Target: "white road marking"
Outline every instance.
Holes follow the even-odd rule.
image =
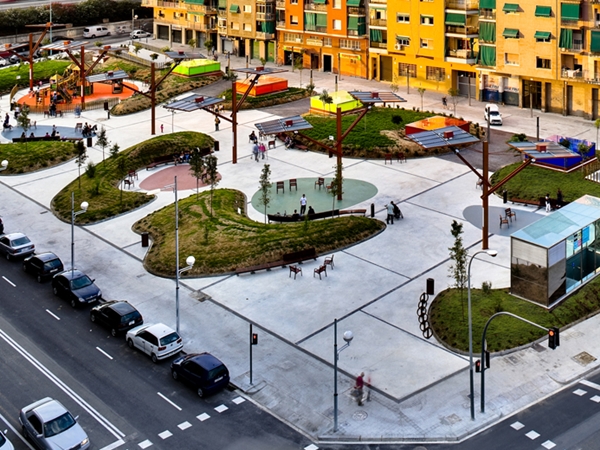
[[[6,333],[0,329],[0,337],[52,382],[66,394],[99,423],[109,432],[119,440],[126,435],[107,419],[97,411],[86,401],[42,364]]]
[[[191,427],[193,425],[187,421],[184,422],[178,425],[178,429],[179,428],[182,430],[184,430]]]
[[[557,445],[548,439],[547,441],[541,444],[544,447],[549,450],[555,447]]]
[[[512,424],[511,425],[512,428],[516,430],[519,430],[523,428],[524,426],[523,424],[517,421]]]
[[[220,413],[224,412],[224,411],[228,410],[228,407],[223,404],[214,408],[214,410]]]
[[[98,347],[95,348],[105,356],[111,360],[113,360],[113,357],[112,357],[100,348]]]
[[[159,437],[164,440],[172,436],[172,433],[170,431],[166,430],[163,432],[158,434]]]
[[[46,309],[46,312],[56,319],[60,321],[61,319],[53,313],[50,310]]]
[[[573,394],[580,396],[586,395],[587,391],[580,389],[576,389],[578,390],[573,391]]]
[[[237,397],[233,399],[233,402],[237,405],[242,403],[246,401],[245,400],[243,397]]]
[[[99,450],[113,450],[119,447],[124,444],[126,442],[120,439],[113,443],[106,446]]]
[[[304,446],[304,450],[317,450],[320,448],[314,444],[311,444],[309,445],[305,447]]]
[[[203,413],[195,417],[202,422],[210,418],[210,414],[209,416],[207,413]]]
[[[597,395],[592,397],[589,399],[597,403],[600,403],[600,396]]]
[[[178,410],[180,411],[183,409],[180,407],[170,400],[165,396],[159,392],[157,392],[158,395],[174,407]]]
[[[13,287],[16,287],[16,285],[9,280],[9,279],[4,276],[2,276],[3,279]]]
[[[580,383],[591,388],[593,388],[597,390],[600,390],[600,384],[595,383],[587,380],[581,380]]]
[[[532,430],[524,435],[530,439],[533,440],[537,439],[537,438],[541,435],[533,430]]]
[[[151,441],[150,440],[146,440],[138,444],[139,447],[143,449],[145,449],[153,445]]]

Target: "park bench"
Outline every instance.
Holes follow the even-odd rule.
[[[29,142],[46,141],[56,141],[61,140],[59,136],[52,137],[36,136],[34,137],[20,138],[12,138],[12,142],[15,143],[23,142],[25,141]]]
[[[146,170],[148,170],[157,166],[161,164],[166,164],[173,163],[176,161],[176,157],[172,155],[162,155],[164,156],[159,156],[154,158],[153,161],[146,166]]]
[[[294,252],[283,254],[282,259],[278,261],[265,263],[253,266],[237,268],[235,271],[238,276],[244,273],[249,273],[253,274],[257,271],[262,270],[270,271],[273,267],[284,267],[296,263],[301,263],[306,260],[311,259],[316,259],[317,257],[316,248],[310,248]]]
[[[348,210],[341,210],[339,211],[339,215],[360,215],[365,216],[367,210],[365,209],[352,209]]]
[[[300,216],[297,218],[292,215],[269,214],[267,215],[269,223],[274,222],[278,222],[285,223],[303,221],[307,216],[309,220],[315,220],[329,218],[333,216],[337,216],[341,213],[338,209],[331,211],[326,211],[313,214],[310,214],[306,216]],[[354,211],[359,211],[358,209]]]

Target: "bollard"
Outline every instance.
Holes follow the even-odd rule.
[[[149,245],[149,237],[148,232],[143,232],[141,235],[141,243],[142,247],[148,247]]]
[[[373,202],[371,205],[371,218],[374,218],[375,216],[375,206]]]

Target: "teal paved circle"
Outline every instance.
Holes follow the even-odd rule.
[[[348,209],[375,196],[378,191],[375,185],[364,181],[344,178],[343,183],[343,200],[338,202],[337,198],[334,203],[333,197],[327,191],[325,187],[319,188],[315,186],[316,178],[297,178],[298,189],[293,188],[290,192],[289,185],[289,180],[275,180],[272,182],[271,195],[271,200],[266,212],[269,214],[274,214],[278,213],[291,215],[295,209],[300,213],[300,199],[303,193],[308,199],[307,206],[312,206],[316,213],[335,209]],[[251,200],[252,205],[258,212],[264,212],[264,207],[260,202],[260,191],[256,191]],[[276,192],[276,181],[284,181],[285,191]],[[325,186],[331,182],[332,177],[325,178]]]

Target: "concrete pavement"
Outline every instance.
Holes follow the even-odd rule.
[[[597,358],[600,320],[597,316],[562,332],[560,348],[547,351],[545,342],[492,358],[492,368],[486,372],[486,412],[470,421],[468,358],[449,351],[433,339],[423,340],[415,310],[428,278],[435,278],[437,293],[453,283],[448,276],[451,221],[458,220],[464,223],[463,241],[472,253],[481,247],[480,191],[475,188],[476,177],[459,161],[450,157],[431,157],[386,165],[381,161],[344,159],[344,177],[371,182],[378,188],[376,196],[354,206],[367,209],[374,202],[378,219],[385,220],[384,206],[391,200],[398,201],[405,217],[370,240],[335,253],[335,266],[322,281],[312,277],[312,269],[324,260],[303,264],[303,277],[289,278],[286,269],[249,275],[183,279],[181,297],[181,329],[186,351],[210,351],[227,363],[234,383],[246,391],[248,397],[306,434],[314,442],[435,442],[460,440],[553,393],[598,367],[597,359],[585,364],[576,356],[584,351]],[[144,207],[107,221],[76,229],[76,265],[94,276],[107,299],[127,299],[139,308],[147,322],[162,321],[174,327],[174,280],[152,277],[141,265],[146,250],[130,227],[137,220],[175,200],[171,191],[158,192],[157,199]],[[52,197],[77,175],[77,165],[72,161],[54,168],[26,175],[0,177],[0,211],[7,231],[24,231],[31,237],[39,251],[53,250],[69,265],[70,225],[57,220],[49,211]],[[219,156],[220,187],[240,189],[250,199],[258,187],[261,164],[254,163],[246,137],[258,122],[275,118],[268,109],[240,112],[238,164],[231,164],[231,126],[223,122],[218,133],[206,112],[177,113],[175,119],[164,108],[157,108],[157,128],[206,132],[222,143]],[[472,265],[472,285],[476,287],[489,280],[494,288],[509,286],[510,246],[509,234],[547,213],[511,204],[519,219],[508,229],[499,230],[495,214],[503,208],[501,199],[490,198],[490,247],[499,250],[496,258],[479,255]],[[150,137],[149,111],[107,120],[104,111],[88,111],[77,120],[72,117],[37,120],[68,127],[82,121],[107,127],[109,139],[123,149]],[[269,154],[273,181],[332,175],[333,163],[326,155],[285,150],[282,144]],[[542,113],[542,130],[595,140],[595,131],[590,121]],[[339,344],[346,329],[354,331],[355,339],[339,356],[339,430],[333,433],[333,319],[338,318]],[[503,106],[504,130],[535,135],[535,119],[529,118],[529,111]],[[371,401],[360,407],[348,396],[357,374],[365,370],[373,386]],[[483,103],[460,101],[456,113],[468,120],[482,120]],[[386,89],[378,82],[343,77],[338,89]],[[253,385],[249,385],[248,328],[251,322],[260,342],[253,350]],[[316,88],[334,90],[334,75],[313,72]],[[441,109],[441,94],[425,92],[424,109]],[[420,106],[421,99],[414,88],[410,94],[400,91],[410,108]],[[262,223],[264,215],[248,204],[248,216]],[[102,161],[101,148],[88,148],[92,161]],[[300,84],[298,72],[287,72],[290,85]],[[7,98],[0,101],[0,116],[8,109]],[[157,170],[139,172],[139,182]],[[232,57],[232,67],[243,67],[242,61]],[[479,402],[480,384],[476,378],[476,406]],[[179,192],[180,198],[196,192],[192,189]],[[303,82],[308,81],[308,71],[303,71]]]

